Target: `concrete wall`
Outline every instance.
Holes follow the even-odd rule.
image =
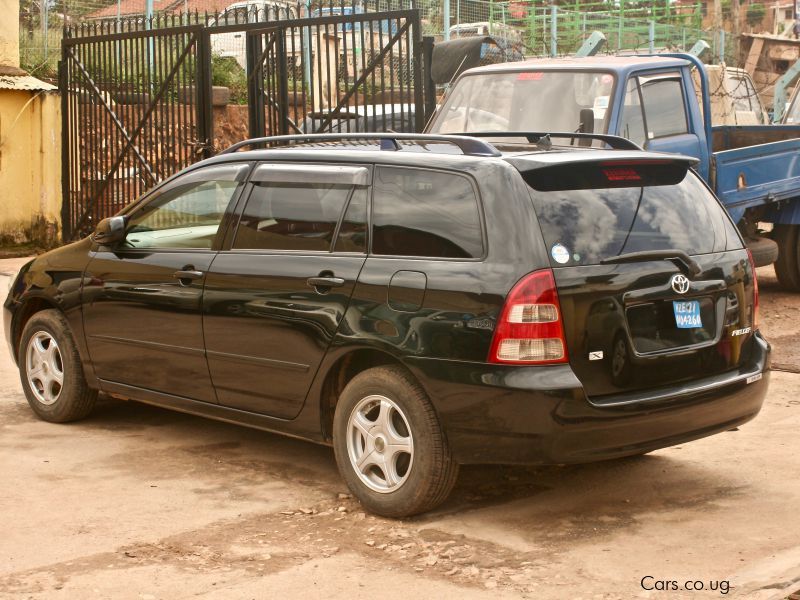
[[[19,0],[0,0],[0,65],[4,65],[18,67],[20,58],[19,47]]]
[[[60,98],[57,92],[41,92],[0,89],[0,246],[30,242],[46,246],[56,243],[60,235],[61,187],[61,123]]]

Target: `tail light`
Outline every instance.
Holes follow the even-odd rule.
[[[554,277],[551,269],[545,269],[528,274],[515,284],[507,297],[494,333],[488,359],[489,363],[528,364],[563,363],[568,361],[562,318]]]
[[[752,271],[754,295],[753,302],[753,310],[752,329],[755,330],[758,328],[759,307],[759,292],[756,271],[756,266],[750,249],[747,249],[747,252]]]

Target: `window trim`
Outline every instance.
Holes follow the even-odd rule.
[[[338,165],[317,165],[312,169],[303,164],[282,164],[276,163],[260,163],[253,170],[248,181],[252,183],[283,183],[300,184],[309,183],[313,184],[318,183],[336,185],[348,185],[353,187],[366,186],[369,180],[369,172],[367,168],[362,166]]]
[[[419,171],[428,171],[445,173],[466,178],[473,189],[477,205],[482,249],[482,254],[478,257],[461,258],[445,257],[432,257],[413,255],[380,254],[374,253],[372,247],[373,237],[373,208],[375,189],[373,171],[373,181],[368,213],[369,220],[368,225],[369,231],[367,258],[393,259],[452,262],[484,262],[488,256],[488,244],[485,221],[485,215],[483,207],[483,200],[477,182],[472,175],[455,169],[424,167],[386,163],[375,163],[375,171],[383,167]]]
[[[171,189],[181,180],[185,177],[193,176],[200,171],[222,167],[229,167],[233,165],[239,165],[247,168],[247,172],[243,178],[243,182],[247,182],[254,165],[253,161],[242,160],[219,162],[209,164],[196,164],[176,173],[165,180],[158,183],[121,209],[118,214],[122,216],[129,216],[134,212],[141,209],[145,205]]]

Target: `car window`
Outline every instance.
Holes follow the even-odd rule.
[[[640,100],[639,86],[636,78],[632,78],[628,82],[626,89],[626,94],[619,127],[619,132],[621,136],[626,138],[641,146],[645,145],[646,139],[644,118]]]
[[[349,184],[257,182],[253,187],[240,220],[233,243],[232,249],[330,251],[335,229],[353,189]]]
[[[658,79],[640,82],[646,123],[648,140],[687,133],[688,129],[681,79]]]
[[[233,165],[191,172],[173,182],[170,187],[130,213],[125,243],[128,248],[167,248],[210,249],[217,234],[223,216],[231,200],[243,184],[244,175],[249,167],[245,165]]]
[[[547,246],[551,253],[554,267],[599,264],[601,260],[627,253],[647,250],[680,249],[691,255],[721,251],[738,246],[738,239],[735,234],[729,234],[722,208],[694,173],[689,172],[680,184],[636,187],[542,191],[532,190],[535,209]]]
[[[419,256],[441,258],[477,258],[483,255],[480,213],[475,188],[467,177],[452,173],[425,169],[386,167],[378,167],[374,182],[372,219],[373,225],[372,252],[380,255]]]
[[[338,232],[333,251],[342,252],[366,252],[367,210],[368,195],[366,187],[359,187],[354,190]]]

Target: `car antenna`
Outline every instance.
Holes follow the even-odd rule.
[[[461,68],[466,60],[468,55],[465,55],[462,59],[457,68],[454,72],[447,84],[445,88],[445,91],[440,101],[436,105],[435,109],[429,116],[424,128],[423,131],[427,131],[427,129],[437,112],[450,90],[453,82],[456,77],[460,72]]]

